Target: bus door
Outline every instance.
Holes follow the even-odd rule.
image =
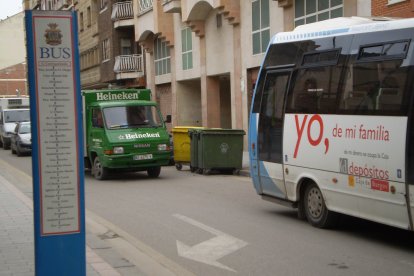
[[[291,74],[291,70],[280,70],[276,71],[271,71],[266,74],[264,85],[260,87],[264,90],[261,92],[262,96],[259,113],[257,142],[258,148],[257,160],[258,172],[258,180],[262,194],[284,199],[286,198],[286,190],[284,181],[283,154],[282,150],[283,138],[284,104],[289,81]]]

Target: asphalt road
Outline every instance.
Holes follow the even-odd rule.
[[[307,222],[297,219],[296,211],[261,200],[254,190],[250,178],[230,175],[213,175],[205,176],[192,173],[185,167],[181,172],[172,167],[164,167],[159,179],[149,179],[145,173],[125,174],[117,174],[107,181],[96,181],[86,172],[85,191],[86,208],[91,214],[102,218],[114,225],[113,230],[128,234],[141,244],[143,253],[150,248],[152,252],[157,252],[160,261],[178,266],[197,275],[407,275],[413,275],[414,267],[414,233],[344,216],[336,230],[323,230],[311,227]],[[31,157],[14,157],[10,152],[0,149],[0,159],[26,173],[31,175]],[[21,184],[15,183],[21,190]]]

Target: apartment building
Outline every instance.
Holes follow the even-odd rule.
[[[135,12],[135,38],[146,50],[146,59],[147,85],[154,91],[164,113],[173,115],[173,125],[200,125],[210,127],[237,128],[248,130],[248,116],[252,92],[266,48],[271,36],[280,31],[288,31],[299,25],[341,16],[369,16],[371,12],[371,1],[351,0],[336,0],[330,1],[318,0],[250,0],[246,1],[230,0],[211,0],[207,1],[183,0],[165,0],[159,1],[139,0]]]
[[[71,1],[58,0],[41,0],[43,8],[59,9],[59,4],[66,3],[66,7],[74,7],[78,12],[81,62],[82,88],[123,87],[149,87],[153,92],[153,97],[160,105],[163,116],[172,114],[173,122],[169,127],[180,125],[247,129],[252,93],[268,42],[275,33],[282,31],[289,31],[299,25],[342,16],[371,16],[371,1],[361,0],[167,0],[78,0]]]
[[[99,33],[99,43],[101,50],[100,67],[101,81],[107,84],[105,86],[116,87],[146,87],[143,63],[142,49],[135,39],[134,34],[134,22],[133,1],[129,1],[99,0],[99,8],[98,25]]]
[[[100,71],[101,71],[99,34],[98,27],[99,9],[98,0],[84,0],[82,1],[75,1],[74,5],[76,7],[78,18],[79,42],[80,63],[81,77],[81,84],[83,89],[89,89],[100,88],[108,85],[101,81],[101,76]]]
[[[67,10],[72,8],[74,4],[75,0],[42,0],[40,1],[40,9],[43,10]]]

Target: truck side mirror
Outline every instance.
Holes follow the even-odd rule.
[[[166,119],[165,122],[167,123],[171,123],[172,122],[172,118],[171,115],[166,115]]]

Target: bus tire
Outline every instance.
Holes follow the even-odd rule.
[[[93,169],[92,173],[93,173],[94,178],[98,180],[104,180],[107,178],[108,174],[108,169],[104,167],[100,161],[98,156],[96,156],[94,160]]]
[[[320,190],[316,184],[312,182],[312,183],[308,184],[305,190],[303,198],[302,197],[303,202],[302,202],[306,218],[309,223],[313,226],[320,228],[331,228],[336,224],[337,220],[338,214],[328,210],[324,201],[323,195]]]
[[[152,167],[147,169],[147,173],[150,178],[156,178],[160,175],[161,169],[161,167],[159,166],[157,167]]]

